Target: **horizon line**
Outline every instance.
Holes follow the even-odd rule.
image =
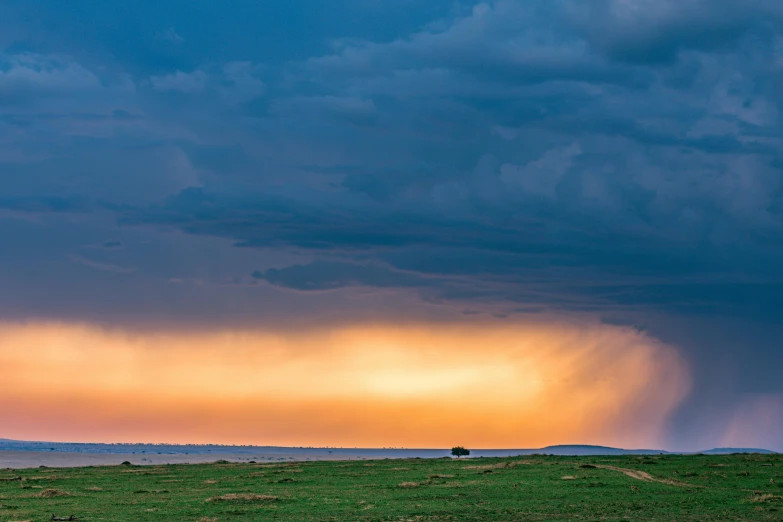
[[[360,450],[411,451],[448,451],[452,448],[419,447],[399,447],[389,446],[385,447],[333,446],[307,446],[303,445],[295,446],[246,444],[194,443],[154,442],[101,442],[34,440],[0,438],[0,442],[27,444],[75,445],[96,446],[158,446],[191,447],[249,448],[262,448],[312,450]],[[694,451],[679,451],[656,448],[628,448],[595,444],[553,444],[536,448],[497,448],[471,447],[466,449],[477,452],[486,451],[492,452],[533,451],[561,448],[592,448],[631,452],[648,452],[678,454],[695,454],[718,451],[739,450],[757,450],[772,453],[782,453],[775,450],[748,446],[716,447]]]

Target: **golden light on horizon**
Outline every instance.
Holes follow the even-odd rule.
[[[153,441],[274,445],[447,447],[456,443],[473,447],[534,447],[560,443],[595,443],[631,446],[656,444],[669,414],[687,394],[689,384],[687,371],[676,351],[629,328],[561,321],[538,324],[475,324],[457,327],[441,325],[364,326],[323,328],[305,333],[293,332],[136,333],[65,324],[0,325],[0,375],[4,436],[24,439],[103,441]]]

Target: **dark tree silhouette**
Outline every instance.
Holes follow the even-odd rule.
[[[466,456],[470,455],[470,450],[465,449],[464,447],[458,446],[452,448],[451,453],[452,455],[457,457]]]

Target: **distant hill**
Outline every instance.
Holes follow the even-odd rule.
[[[587,445],[556,445],[546,447],[539,450],[534,450],[535,452],[540,453],[566,456],[571,455],[575,456],[596,455],[626,455],[631,454],[640,455],[667,454],[668,452],[662,450],[644,449],[623,449],[611,447]]]
[[[748,454],[775,454],[776,452],[767,449],[751,448],[718,448],[697,452],[671,452],[662,450],[644,449],[622,449],[610,447],[583,445],[558,445],[556,446],[551,446],[537,450],[525,450],[539,453],[566,456],[613,455],[647,455],[670,454],[698,454],[717,455],[747,453]]]
[[[761,454],[772,454],[777,453],[770,450],[754,448],[716,448],[709,450],[701,452],[701,453],[706,454],[713,454],[717,455],[730,454],[736,454],[743,453],[750,454],[754,453]]]

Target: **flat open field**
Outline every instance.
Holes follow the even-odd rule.
[[[332,462],[213,464],[0,470],[0,521],[41,521],[73,515],[84,521],[333,521],[500,521],[546,520],[672,521],[783,520],[783,455],[681,456],[578,457],[531,456],[500,459],[422,459]]]

